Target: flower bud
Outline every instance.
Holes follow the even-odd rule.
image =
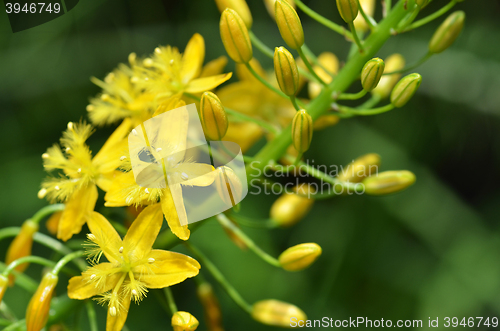
[[[253,55],[252,47],[247,28],[241,18],[237,13],[237,12],[229,8],[226,8],[221,15],[220,26],[220,30],[221,38],[227,53],[236,63],[247,63],[252,59]]]
[[[252,308],[252,317],[259,322],[267,325],[290,328],[290,322],[292,319],[298,323],[305,323],[307,318],[304,312],[300,308],[288,303],[271,299],[269,300],[265,300],[255,303]]]
[[[398,82],[402,75],[398,73],[399,74],[386,75],[381,78],[376,88],[372,90],[372,94],[379,96],[382,100],[388,97],[396,83]],[[403,56],[399,54],[394,54],[386,59],[384,72],[389,73],[397,71],[403,69],[405,66],[405,60]]]
[[[434,34],[429,44],[429,52],[435,54],[442,52],[452,45],[459,35],[463,28],[465,19],[465,13],[462,11],[456,11],[449,16],[439,27]]]
[[[284,251],[279,257],[279,261],[283,269],[290,271],[299,271],[307,268],[321,255],[322,251],[321,247],[315,243],[304,243],[289,248]]]
[[[7,265],[20,258],[31,255],[34,234],[38,231],[39,227],[38,223],[36,223],[30,220],[26,220],[23,224],[19,233],[12,242],[9,247],[7,251],[5,262]],[[15,270],[22,273],[29,265],[27,262],[16,267]],[[15,278],[13,274],[9,274],[10,285],[14,284],[13,283]]]
[[[208,139],[213,141],[220,140],[224,137],[227,131],[228,127],[228,122],[225,110],[221,102],[218,97],[214,93],[210,92],[203,92],[200,102],[200,119],[205,135]]]
[[[361,82],[364,90],[369,92],[373,90],[378,84],[383,74],[385,68],[385,64],[383,60],[379,58],[375,58],[368,61],[364,66],[361,73]]]
[[[1,304],[4,295],[6,291],[8,284],[9,286],[9,282],[8,278],[0,274],[0,302]]]
[[[302,25],[300,19],[295,10],[287,1],[283,0],[276,0],[275,7],[275,19],[282,37],[289,47],[293,49],[297,49],[301,48],[304,43],[304,35]]]
[[[369,17],[373,16],[375,7],[375,0],[359,0],[359,4],[363,10]],[[358,31],[365,32],[368,30],[369,26],[363,16],[364,15],[358,15],[354,21],[354,25],[356,30]]]
[[[308,150],[312,139],[313,129],[313,123],[312,118],[303,108],[302,110],[297,111],[295,115],[292,120],[292,138],[293,144],[295,148],[299,153],[303,153]]]
[[[298,90],[299,82],[299,75],[297,65],[294,58],[290,52],[286,48],[282,47],[276,47],[274,54],[274,67],[277,81],[282,92],[289,96],[294,96]]]
[[[354,21],[358,14],[359,10],[358,4],[357,0],[336,0],[337,6],[337,7],[342,18],[346,23],[350,23]]]
[[[247,4],[245,0],[215,0],[216,4],[218,8],[221,13],[227,8],[234,9],[232,10],[236,11],[243,21],[248,29],[250,29],[252,25],[252,16]]]
[[[416,178],[412,172],[408,171],[388,171],[380,173],[376,176],[369,177],[362,181],[365,187],[365,192],[370,195],[384,195],[394,193],[405,189],[410,186],[415,182]]]
[[[395,107],[399,108],[404,106],[413,96],[421,84],[422,78],[418,73],[414,73],[409,75],[408,75],[401,79],[394,88],[391,94],[391,102]]]
[[[215,181],[216,189],[219,195],[223,201],[229,208],[233,207],[241,201],[241,199],[243,188],[241,181],[232,169],[226,166],[221,166],[216,169],[217,173]]]
[[[45,226],[49,232],[50,233],[55,236],[57,235],[57,233],[59,225],[60,220],[63,213],[62,211],[58,212],[53,213],[45,223]]]
[[[45,325],[48,320],[51,300],[58,281],[58,276],[49,272],[43,278],[35,293],[29,303],[26,313],[26,321],[27,331],[40,331]]]
[[[197,287],[197,291],[198,297],[202,305],[204,310],[205,318],[208,330],[215,331],[223,331],[222,324],[221,312],[219,303],[211,286],[208,282],[204,282]]]
[[[198,320],[192,315],[190,313],[182,311],[177,311],[172,317],[171,323],[174,331],[192,331],[196,330],[199,324]]]
[[[312,207],[314,203],[314,200],[307,197],[291,193],[285,193],[276,200],[271,207],[270,214],[271,219],[280,227],[291,227],[305,217]],[[314,189],[308,184],[302,184],[294,188],[294,191],[303,195],[307,195],[314,193]]]
[[[378,168],[381,160],[379,154],[372,153],[361,156],[352,162],[344,169],[340,173],[337,178],[342,181],[346,182],[347,181],[354,183],[360,182],[363,178],[371,176],[378,173]]]
[[[272,18],[273,19],[275,19],[275,6],[276,0],[264,0],[264,3],[268,12]],[[296,7],[294,0],[284,0],[287,2],[295,9]]]

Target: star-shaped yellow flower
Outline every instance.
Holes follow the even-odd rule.
[[[141,301],[146,294],[148,288],[164,288],[181,282],[198,274],[200,266],[197,261],[183,254],[161,250],[152,249],[153,244],[162,226],[163,218],[160,204],[156,204],[145,208],[132,224],[123,240],[120,237],[113,227],[103,216],[96,212],[92,213],[88,221],[88,225],[91,232],[88,237],[92,244],[91,253],[94,263],[98,263],[101,255],[105,256],[109,262],[102,262],[91,267],[80,275],[70,279],[68,287],[69,298],[82,300],[101,294],[99,301],[103,304],[108,304],[107,322],[106,331],[121,331],[127,317],[131,299],[137,302]]]
[[[47,197],[50,201],[64,201],[66,206],[58,223],[57,237],[65,241],[71,238],[74,234],[79,233],[88,216],[94,209],[98,195],[97,186],[106,191],[110,188],[112,174],[120,165],[120,156],[126,148],[127,142],[125,138],[129,131],[130,121],[126,119],[109,138],[98,153],[92,159],[92,154],[85,142],[92,133],[92,127],[84,123],[77,124],[72,122],[68,123],[68,128],[63,134],[61,141],[62,148],[58,145],[51,146],[42,156],[44,163],[44,168],[48,171],[61,170],[63,174],[57,177],[50,177],[42,183],[42,188],[38,194],[39,198]]]
[[[190,234],[185,206],[183,205],[182,186],[196,186],[201,187],[210,186],[214,181],[213,165],[193,162],[186,151],[187,146],[189,119],[187,111],[176,110],[168,115],[158,119],[150,131],[144,127],[133,132],[132,138],[129,142],[129,154],[123,157],[124,162],[122,166],[127,172],[117,173],[105,198],[105,206],[149,205],[159,202],[169,226],[173,233],[181,239],[187,240]],[[177,108],[182,102],[169,104],[165,109]],[[135,178],[132,169],[133,162],[136,164],[134,169],[139,175]],[[156,171],[147,171],[142,169],[155,167]],[[159,186],[160,181],[165,185]],[[155,114],[160,115],[160,111]]]

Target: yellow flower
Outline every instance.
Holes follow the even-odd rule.
[[[68,123],[68,128],[63,134],[61,141],[63,151],[59,145],[52,146],[42,156],[44,163],[44,167],[47,171],[60,170],[63,174],[57,177],[49,177],[42,184],[42,188],[37,195],[41,198],[47,197],[51,201],[64,201],[66,206],[58,223],[57,237],[65,241],[71,238],[73,234],[79,233],[88,216],[94,209],[98,194],[97,186],[106,191],[110,188],[112,173],[120,166],[120,157],[126,149],[127,142],[124,138],[129,131],[130,121],[126,119],[109,138],[98,153],[92,159],[92,154],[85,142],[92,133],[92,127],[84,123],[77,124],[72,122]]]
[[[161,101],[166,98],[179,93],[201,93],[213,89],[232,77],[232,73],[220,74],[212,76],[200,77],[205,54],[205,46],[203,37],[197,33],[189,40],[183,55],[180,53],[177,48],[168,46],[156,48],[154,52],[150,57],[143,60],[142,65],[133,67],[134,71],[133,81],[136,82],[137,86],[149,92],[154,94],[157,101]]]
[[[24,222],[19,233],[12,242],[9,246],[6,256],[5,263],[8,265],[17,259],[31,255],[32,250],[33,238],[34,234],[38,231],[39,227],[38,223],[28,219],[28,220]],[[25,271],[30,264],[26,263],[20,265],[15,268],[15,270],[21,273]],[[9,274],[9,282],[12,286],[15,279],[15,277],[13,274]]]
[[[39,331],[43,329],[48,320],[51,300],[55,290],[58,280],[58,276],[50,272],[45,274],[35,293],[31,299],[26,312],[26,331]]]
[[[151,249],[153,244],[162,226],[163,218],[160,205],[156,204],[145,208],[133,223],[123,240],[108,221],[103,216],[96,212],[92,213],[88,221],[88,225],[91,231],[88,237],[92,245],[91,253],[93,257],[93,262],[97,263],[103,253],[109,262],[95,264],[80,275],[70,279],[68,287],[69,298],[83,300],[100,294],[99,303],[108,304],[107,324],[106,331],[121,330],[126,320],[131,300],[138,302],[142,300],[149,288],[164,288],[181,282],[198,274],[200,266],[197,261],[185,255],[168,251]]]
[[[138,135],[137,142],[133,141],[129,146],[130,155],[125,155],[122,168],[127,171],[116,175],[110,188],[105,197],[105,206],[149,205],[159,202],[170,228],[175,235],[184,240],[188,240],[190,232],[187,223],[187,215],[183,203],[182,186],[199,186],[203,187],[211,185],[214,180],[214,176],[204,176],[214,170],[212,165],[208,164],[192,162],[186,154],[186,149],[189,119],[186,112],[176,111],[159,125],[162,129],[152,134],[148,131],[148,139],[152,146],[142,146],[142,140]],[[170,184],[165,187],[156,186],[144,187],[137,184],[132,169],[131,157],[139,163],[141,154],[146,148],[156,160],[161,160],[159,165],[158,178],[153,178],[156,182],[160,180]],[[173,103],[165,109],[177,108],[179,104]],[[146,168],[152,163],[142,162]],[[157,143],[165,144],[160,147]],[[170,155],[167,159],[163,158]]]

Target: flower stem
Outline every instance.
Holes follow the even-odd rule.
[[[357,93],[352,94],[348,93],[341,94],[336,100],[356,100],[361,98],[367,94],[367,91],[363,89],[363,90]]]
[[[377,25],[376,21],[364,11],[359,1],[360,0],[358,0],[358,4],[359,10],[365,21],[369,27],[372,32],[376,27]]]
[[[427,61],[433,54],[433,53],[428,52],[427,54],[414,64],[407,66],[404,68],[403,69],[387,73],[382,74],[384,75],[389,75],[403,73],[414,69],[418,67]]]
[[[302,49],[307,58],[311,59],[311,60],[315,66],[316,65],[323,69],[323,71],[329,75],[333,78],[335,75],[331,72],[328,70],[321,64],[316,56],[309,48],[305,43],[302,47]]]
[[[60,260],[59,260],[55,266],[52,271],[56,276],[62,268],[68,263],[73,260],[80,257],[85,256],[86,252],[82,250],[80,251],[73,252],[67,255]]]
[[[188,249],[200,260],[202,265],[208,270],[219,284],[223,287],[226,292],[237,305],[242,309],[249,314],[251,314],[253,309],[250,304],[246,302],[242,296],[237,291],[226,279],[223,275],[218,269],[201,251],[196,248],[189,242],[184,242]]]
[[[383,16],[386,17],[387,17],[391,10],[392,6],[392,0],[385,0],[384,3],[384,9]]]
[[[8,277],[8,276],[11,272],[13,270],[20,265],[27,263],[34,263],[46,266],[53,267],[56,263],[47,259],[41,257],[35,256],[25,256],[11,262],[5,269],[2,273],[3,276]]]
[[[15,280],[15,284],[20,286],[22,288],[31,293],[35,292],[38,286],[37,282],[35,282],[32,278],[28,276],[23,273],[20,273],[14,270],[12,273],[16,276]],[[0,262],[0,270],[4,270],[7,266],[4,263]]]
[[[42,219],[56,212],[64,210],[65,206],[64,204],[54,204],[43,207],[39,211],[35,213],[31,219],[34,222],[38,224]]]
[[[307,6],[300,0],[295,0],[296,5],[306,14],[319,23],[336,32],[346,37],[347,38],[352,39],[353,37],[351,33],[349,32],[343,27],[322,16],[311,9]]]
[[[216,216],[218,221],[223,227],[227,228],[242,240],[245,244],[247,246],[258,256],[266,262],[276,267],[281,268],[281,265],[278,260],[271,256],[265,252],[250,238],[240,229],[233,223],[229,220],[225,214],[221,213]]]
[[[163,290],[165,294],[167,300],[168,306],[172,315],[173,315],[178,311],[173,294],[170,288],[171,287],[165,287]]]
[[[290,96],[291,103],[292,103],[294,107],[298,112],[300,109],[300,108],[297,103],[296,97],[294,96]]]
[[[351,23],[350,21],[349,26],[353,35],[353,38],[358,48],[360,53],[364,53],[364,49],[361,41],[357,33],[354,25],[352,21]]]
[[[424,25],[438,18],[443,15],[451,9],[458,2],[455,0],[451,0],[448,4],[432,14],[427,16],[426,17],[415,22],[400,32],[402,33],[415,29]]]
[[[273,86],[262,77],[253,69],[249,63],[245,63],[245,65],[247,68],[255,78],[256,78],[265,86],[272,91],[284,98],[288,98],[288,96]]]
[[[392,104],[390,104],[386,105],[386,106],[369,109],[360,109],[352,108],[344,106],[336,105],[335,109],[342,113],[355,116],[355,115],[360,116],[368,116],[375,115],[387,112],[395,108]]]
[[[92,306],[92,301],[88,300],[87,300],[85,304],[86,306],[88,318],[89,319],[90,331],[98,331],[98,329],[96,317],[96,313],[93,304]]]
[[[253,46],[254,44],[263,54],[272,59],[273,59],[274,55],[274,52],[266,45],[250,30],[249,33],[250,38]]]
[[[297,49],[298,52],[300,57],[301,57],[308,70],[316,80],[320,83],[325,86],[327,85],[316,73],[313,69],[309,61],[302,50],[302,48]]]
[[[276,224],[270,221],[270,219],[266,219],[261,221],[257,221],[247,217],[240,215],[242,214],[231,213],[230,217],[236,220],[236,222],[240,225],[248,227],[257,228],[261,228],[270,229],[275,228],[278,226]]]

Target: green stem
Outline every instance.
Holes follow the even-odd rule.
[[[92,301],[88,300],[87,300],[85,304],[86,306],[88,318],[89,319],[90,331],[98,331],[97,319],[96,318],[96,314],[93,304],[92,306]]]
[[[273,86],[262,77],[253,69],[249,63],[245,63],[245,65],[247,68],[256,79],[257,79],[265,86],[270,90],[274,92],[280,96],[284,98],[288,99],[288,96],[278,89]]]
[[[325,86],[327,85],[316,73],[312,67],[309,61],[305,55],[301,48],[297,49],[298,52],[300,57],[301,57],[308,70],[316,80]]]
[[[208,270],[219,284],[223,287],[226,292],[237,305],[242,309],[249,314],[251,314],[253,309],[251,305],[245,301],[241,295],[237,291],[226,279],[223,275],[218,269],[203,253],[188,242],[185,242],[185,244],[190,251],[200,260],[202,265]]]
[[[309,48],[305,43],[302,47],[302,49],[307,58],[311,59],[314,65],[318,66],[329,75],[333,78],[335,76],[334,73],[333,73],[328,70],[321,64],[316,56]]]
[[[360,53],[363,53],[364,51],[364,49],[361,40],[360,40],[355,28],[353,22],[349,22],[348,24],[350,28],[354,38],[354,40],[358,48]]]
[[[169,309],[172,315],[174,315],[178,310],[173,294],[170,288],[171,287],[166,287],[163,289],[166,297]]]
[[[331,96],[334,91],[343,92],[358,78],[362,68],[369,59],[373,58],[383,45],[391,36],[391,30],[408,12],[405,8],[406,1],[399,1],[386,18],[380,22],[376,30],[364,42],[365,52],[361,53],[357,52],[346,64],[339,72],[335,79],[308,105],[308,113],[315,119],[327,112],[330,108],[331,102]],[[277,159],[284,154],[286,150],[291,143],[291,127],[290,125],[277,136],[260,150],[255,157],[251,167],[247,167],[247,175],[250,180],[261,176],[264,168],[268,165],[270,161]],[[408,0],[410,6],[414,4],[414,0]]]
[[[443,15],[447,12],[454,7],[457,2],[456,0],[451,0],[447,5],[443,7],[439,10],[432,14],[426,17],[415,22],[406,28],[402,31],[400,32],[402,33],[415,29],[424,25],[438,18]]]
[[[339,111],[340,112],[348,115],[367,116],[375,115],[387,112],[395,108],[392,104],[388,104],[388,105],[381,107],[369,109],[359,109],[353,108],[337,105],[334,109]]]
[[[154,244],[154,248],[170,249],[185,241],[180,239],[172,233],[170,229],[167,229],[161,232],[158,236]],[[191,235],[199,228],[204,224],[208,222],[211,218],[205,220],[189,224],[189,228]]]
[[[8,277],[12,270],[16,268],[20,265],[27,263],[33,263],[51,267],[55,266],[55,262],[49,260],[41,257],[35,256],[26,256],[18,259],[10,263],[5,269],[2,274],[3,276]]]
[[[249,30],[249,35],[253,46],[254,44],[263,54],[272,59],[274,58],[274,52],[257,37],[253,32],[254,31]]]
[[[371,17],[367,15],[365,11],[363,9],[359,1],[358,2],[359,11],[363,17],[365,21],[369,27],[372,32],[375,28],[376,28],[377,24],[375,20]]]
[[[296,97],[294,96],[290,96],[290,99],[295,109],[298,111],[300,110],[300,108],[297,103]]]
[[[433,53],[428,52],[427,54],[418,61],[415,63],[404,68],[403,69],[391,72],[385,73],[382,75],[389,75],[403,73],[414,69],[418,67],[427,61],[433,54]]]
[[[359,99],[363,97],[367,94],[367,91],[363,89],[363,90],[357,93],[352,94],[348,93],[344,93],[335,99],[337,100],[355,100]]]
[[[387,17],[391,10],[392,5],[392,1],[390,0],[385,0],[384,3],[385,7],[384,5],[384,11],[383,16],[386,17]]]
[[[5,331],[12,331],[17,330],[22,326],[26,324],[25,322],[25,318],[14,323],[9,325],[9,326],[2,330]]]
[[[372,108],[378,104],[381,100],[381,97],[378,95],[372,94],[370,98],[362,104],[357,107],[359,109],[367,109]]]
[[[317,13],[305,5],[302,1],[299,0],[295,0],[296,5],[306,14],[315,20],[319,23],[349,39],[353,39],[353,38],[352,34],[343,27],[333,22]]]
[[[236,220],[236,222],[240,225],[248,227],[257,228],[261,228],[270,229],[275,228],[277,227],[275,223],[271,222],[271,220],[269,219],[258,221],[252,219],[241,215],[242,214],[231,213],[230,217]]]
[[[233,223],[228,219],[226,215],[221,213],[216,216],[219,222],[223,227],[227,228],[242,240],[248,248],[254,252],[258,256],[266,262],[276,267],[281,268],[281,265],[278,260],[271,256],[265,252],[250,238],[240,229]]]
[[[35,213],[31,219],[33,222],[38,223],[44,218],[56,212],[64,210],[65,206],[64,204],[54,204],[43,207],[39,211]]]
[[[12,273],[15,275],[15,284],[19,286],[27,291],[31,293],[34,293],[38,287],[38,283],[34,281],[31,277],[28,276],[23,273],[20,273],[14,270]],[[3,270],[7,267],[4,263],[0,262],[0,270]]]
[[[86,255],[86,252],[84,251],[77,251],[67,255],[60,260],[59,260],[55,266],[52,271],[53,274],[58,275],[59,272],[66,264],[75,259]]]

